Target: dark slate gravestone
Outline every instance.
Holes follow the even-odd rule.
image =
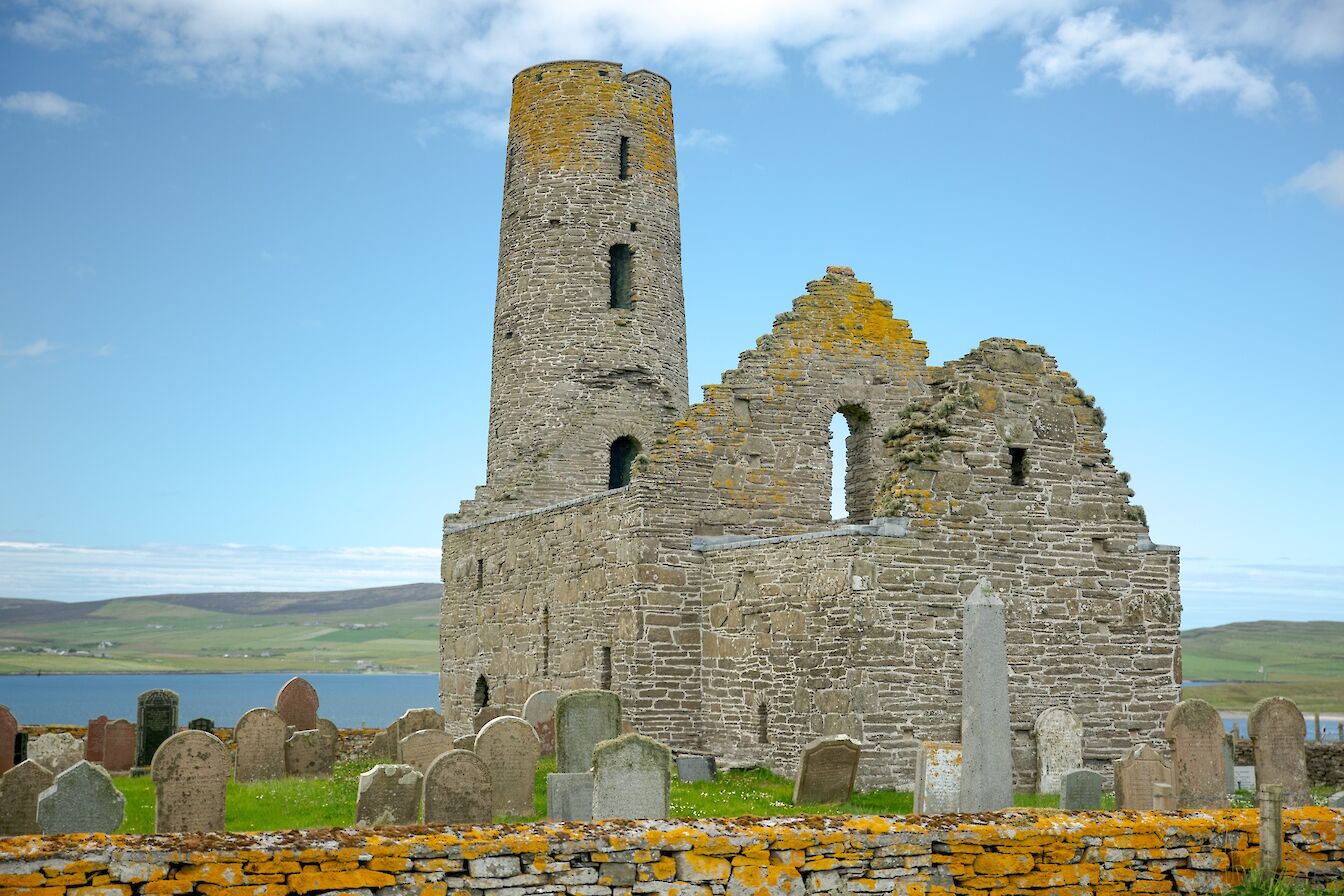
[[[27,760],[29,735],[27,732],[16,732],[14,739],[13,756],[13,763],[16,765]]]
[[[1100,810],[1103,779],[1099,773],[1086,769],[1078,769],[1069,772],[1062,777],[1059,806],[1063,810],[1072,811]]]
[[[191,720],[187,726],[189,730],[198,730],[213,733],[215,728],[213,720],[201,717]]]
[[[714,756],[677,756],[676,765],[678,777],[682,782],[690,782],[711,781],[715,778],[716,770],[716,760]]]
[[[162,743],[175,733],[177,727],[179,698],[176,692],[166,689],[153,689],[140,694],[137,703],[137,719],[136,730],[137,738],[136,765],[149,766],[152,762],[154,754]]]

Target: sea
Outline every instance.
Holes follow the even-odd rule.
[[[83,724],[99,715],[135,721],[138,694],[153,688],[169,688],[179,695],[179,725],[197,718],[208,718],[218,726],[231,727],[248,709],[273,706],[277,692],[295,673],[205,673],[197,674],[50,674],[0,675],[0,702],[11,710],[20,724]],[[407,708],[440,706],[437,674],[305,673],[301,676],[314,685],[320,698],[319,715],[334,722],[339,727],[386,727]]]

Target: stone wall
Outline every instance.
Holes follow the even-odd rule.
[[[1312,786],[1326,786],[1344,789],[1344,742],[1307,741],[1306,746],[1306,759],[1308,779]],[[1235,764],[1248,766],[1255,765],[1253,746],[1251,740],[1238,740],[1234,747]]]
[[[1228,888],[1258,862],[1257,812],[1224,810],[1190,814],[1017,812],[982,816],[874,817],[534,825],[291,832],[246,835],[17,837],[0,841],[0,892],[7,896],[278,896],[343,892],[432,896],[509,896],[540,891],[589,896],[708,896],[712,894],[887,893],[927,896],[957,892],[1124,893],[1212,893]],[[1319,883],[1344,879],[1344,812],[1309,808],[1285,811],[1285,871]]]

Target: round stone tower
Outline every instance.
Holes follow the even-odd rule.
[[[626,75],[617,63],[566,60],[529,67],[514,77],[509,127],[494,328],[487,480],[463,514],[478,517],[522,510],[602,491],[628,482],[630,461],[687,410],[687,379],[676,166],[670,84],[664,77],[642,70]]]

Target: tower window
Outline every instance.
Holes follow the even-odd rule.
[[[624,487],[630,483],[632,465],[640,450],[640,443],[631,436],[621,436],[613,442],[610,448],[609,473],[608,489],[612,489]]]
[[[770,743],[769,736],[769,712],[767,703],[763,701],[757,705],[757,740],[759,744],[766,744]]]
[[[612,686],[612,648],[608,646],[603,646],[602,652],[601,688],[604,690],[610,690]]]
[[[475,571],[476,575],[476,581],[475,588],[478,590],[483,588],[484,574],[484,564],[483,559],[476,559],[476,567]]]
[[[633,307],[632,293],[633,249],[627,244],[614,244],[609,250],[610,274],[610,308],[629,309]]]
[[[543,676],[549,676],[550,666],[550,615],[549,606],[543,607],[542,622],[543,626],[542,647],[542,672]]]
[[[621,135],[619,145],[619,179],[624,180],[629,178],[629,137]]]
[[[1009,447],[1011,484],[1016,485],[1024,485],[1026,481],[1026,448]]]
[[[487,681],[484,675],[480,675],[476,681],[473,701],[476,708],[479,709],[483,708],[489,704],[489,690]]]

